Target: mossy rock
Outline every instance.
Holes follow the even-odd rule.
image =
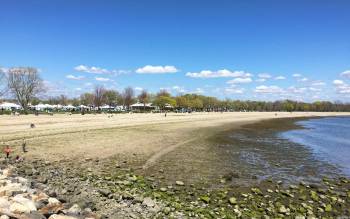
[[[233,205],[237,204],[237,199],[235,197],[231,197],[229,200],[229,203]]]
[[[206,196],[201,196],[200,199],[204,202],[208,204],[210,201],[210,197]]]

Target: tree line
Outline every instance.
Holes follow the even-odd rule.
[[[12,68],[5,72],[0,72],[0,97],[8,91],[22,107],[24,111],[28,110],[30,104],[35,105],[39,103],[45,103],[53,105],[66,105],[70,104],[76,106],[82,105],[89,106],[99,109],[101,106],[106,105],[113,107],[120,105],[124,106],[127,110],[131,110],[131,105],[138,102],[144,105],[144,110],[146,110],[146,105],[151,104],[162,109],[171,109],[185,111],[205,111],[210,112],[215,111],[219,112],[224,111],[315,111],[321,112],[332,111],[350,111],[350,104],[346,103],[325,101],[318,101],[310,103],[289,100],[277,101],[251,101],[233,100],[229,99],[221,100],[215,97],[206,96],[197,94],[186,94],[174,96],[165,90],[162,90],[155,94],[142,90],[137,96],[135,90],[131,87],[125,88],[122,92],[112,89],[105,89],[102,85],[97,85],[92,92],[83,93],[78,98],[70,98],[64,95],[42,99],[38,99],[38,95],[45,92],[44,85],[37,69],[29,67],[22,67],[18,68]]]

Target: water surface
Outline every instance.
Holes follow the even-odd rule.
[[[350,176],[350,117],[328,117],[330,118],[309,119],[311,120],[301,121],[297,122],[297,124],[302,126],[306,129],[293,130],[281,133],[280,136],[289,140],[296,143],[303,145],[308,148],[312,150],[312,155],[316,159],[331,163],[337,166],[342,172],[348,176]]]

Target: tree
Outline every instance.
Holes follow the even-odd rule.
[[[170,97],[171,96],[169,92],[166,90],[163,89],[161,90],[157,93],[157,97],[163,96]]]
[[[176,106],[179,108],[184,109],[188,109],[189,107],[189,102],[185,96],[178,96],[175,98],[176,102]]]
[[[118,92],[114,90],[107,90],[105,93],[105,99],[106,103],[110,106],[115,106],[117,104],[118,96],[120,96],[119,92]]]
[[[154,100],[154,104],[158,106],[160,109],[164,109],[167,105],[169,105],[173,107],[176,106],[176,100],[168,96],[159,96]]]
[[[98,108],[98,111],[102,105],[103,104],[105,103],[105,98],[106,100],[105,95],[106,91],[104,87],[102,86],[97,85],[94,90],[93,99],[94,106]]]
[[[28,67],[21,67],[17,68],[13,68],[9,69],[8,74],[8,86],[10,90],[26,113],[28,109],[28,105],[32,99],[38,94],[43,91],[44,91],[43,86],[43,82],[36,68]]]
[[[290,112],[294,111],[295,108],[293,102],[288,100],[283,103],[283,108],[285,111]]]
[[[91,105],[93,105],[94,99],[94,95],[90,93],[84,93],[80,95],[80,102],[81,104],[86,106]]]
[[[145,109],[146,103],[148,103],[149,95],[147,91],[146,90],[142,90],[140,94],[139,93],[138,98],[139,102],[143,104],[144,106],[144,111]]]
[[[68,104],[68,97],[65,95],[61,94],[58,98],[58,102],[60,105],[64,105],[64,106]]]
[[[124,105],[125,106],[126,106],[128,110],[130,109],[130,105],[133,104],[134,100],[134,91],[132,87],[127,87],[126,89],[125,87],[123,94],[122,94]]]

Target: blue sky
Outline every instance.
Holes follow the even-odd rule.
[[[97,84],[102,84],[106,87],[121,90],[127,86],[155,92],[162,88],[167,89],[174,94],[192,92],[224,98],[261,100],[292,99],[308,101],[321,100],[337,100],[350,101],[350,0],[319,0],[267,1],[197,0],[136,0],[124,1],[32,0],[0,0],[1,7],[0,18],[0,67],[5,68],[16,66],[31,66],[39,68],[48,89],[47,96],[54,96],[62,93],[71,96],[76,96],[83,92],[89,91]]]

